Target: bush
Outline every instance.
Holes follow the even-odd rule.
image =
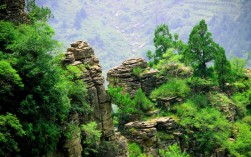
[[[247,115],[247,108],[246,108],[249,103],[250,105],[250,101],[248,96],[247,93],[235,93],[232,97],[232,98],[235,103],[237,110],[237,116],[240,118],[242,118]]]
[[[142,72],[143,74],[143,69],[140,67],[136,67],[134,68],[133,69],[133,74],[136,76],[141,76]]]
[[[139,89],[139,91],[138,89],[133,100],[134,102],[137,106],[139,105],[141,110],[144,111],[148,111],[154,108],[154,104],[146,97],[142,90],[143,89]]]
[[[169,146],[167,150],[160,149],[159,153],[160,157],[189,157],[189,155],[184,152],[182,152],[177,144],[175,144],[170,146]]]
[[[18,138],[19,138],[25,135],[25,131],[23,130],[22,126],[16,116],[10,113],[5,114],[7,115],[0,115],[0,156],[15,156],[20,150],[18,142],[17,143]]]
[[[190,93],[190,89],[187,84],[185,80],[173,79],[172,80],[163,85],[156,89],[152,92],[150,97],[155,99],[158,98],[169,97],[173,97],[175,96],[184,98],[185,97]]]
[[[228,145],[228,149],[230,153],[231,156],[242,157],[246,157],[251,156],[251,146],[250,148],[251,142],[251,129],[250,124],[243,123],[239,122],[236,122],[234,125],[234,135],[235,141],[231,142],[229,141]]]
[[[142,151],[140,147],[139,148],[138,144],[134,143],[129,143],[128,148],[129,153],[129,157],[146,157],[146,155],[142,153]]]
[[[98,149],[100,141],[101,133],[101,131],[97,129],[97,124],[95,122],[91,122],[85,125],[82,125],[81,128],[85,135],[85,137],[82,137],[83,141],[84,148],[83,153],[84,156],[92,156],[97,153],[98,153]]]
[[[203,94],[199,94],[194,96],[190,99],[194,104],[197,104],[195,105],[201,108],[208,106],[210,102],[209,101],[207,96]]]
[[[197,149],[191,150],[195,155],[195,156],[199,154],[211,155],[212,151],[219,148],[226,148],[226,142],[230,136],[231,130],[231,125],[225,117],[217,110],[216,109],[207,107],[202,109],[197,109],[194,104],[188,103],[183,104],[178,110],[178,114],[182,117],[181,118],[180,124],[184,127],[186,131],[184,136],[186,137],[186,142],[187,142],[192,145],[192,147]],[[193,141],[197,141],[195,143],[191,142]]]

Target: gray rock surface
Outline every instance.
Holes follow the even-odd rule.
[[[114,87],[122,87],[124,91],[124,92],[128,92],[133,98],[138,88],[142,88],[143,92],[148,96],[150,95],[151,91],[165,82],[165,80],[163,76],[158,76],[159,72],[156,70],[151,69],[147,67],[147,62],[142,58],[135,58],[124,61],[121,66],[119,66],[112,69],[108,71],[107,76],[107,81],[109,82],[109,86]],[[133,72],[135,68],[139,68],[141,69],[141,73],[139,74],[135,74],[135,72]]]

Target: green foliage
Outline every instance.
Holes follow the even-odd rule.
[[[52,28],[50,26],[43,22],[37,22],[32,25],[20,25],[16,28],[18,32],[15,39],[11,45],[7,46],[8,47],[20,57],[24,57],[29,61],[33,61],[38,57],[40,57],[44,59],[48,58],[47,53],[52,51],[52,50],[58,46],[58,45],[57,41],[53,39],[54,32]],[[26,56],[23,55],[28,55]]]
[[[195,95],[188,100],[190,100],[200,108],[207,107],[209,104],[210,103],[207,96],[203,94],[199,94],[197,95],[198,94]]]
[[[176,50],[173,48],[169,48],[163,55],[162,57],[157,64],[152,67],[159,70],[161,75],[164,75],[168,77],[173,77],[188,76],[191,71],[192,70],[188,67],[185,67],[183,63],[182,64],[183,55],[175,53]]]
[[[247,111],[246,107],[250,104],[250,97],[248,93],[249,92],[245,92],[243,93],[235,93],[232,97],[232,98],[236,105],[237,112],[237,116],[240,118],[244,117],[245,115],[246,117]]]
[[[20,77],[16,70],[14,69],[13,68],[9,62],[5,60],[0,60],[0,81],[1,79],[0,86],[0,94],[7,95],[12,95],[12,91],[16,88],[15,87],[23,88],[24,86]],[[2,103],[4,98],[4,97],[1,97],[0,99]]]
[[[128,93],[124,94],[122,94],[122,88],[113,88],[109,87],[108,92],[108,93],[110,96],[112,100],[112,103],[117,104],[119,108],[119,112],[122,114],[134,114],[139,112],[139,106],[136,105],[132,99],[131,99],[129,94]]]
[[[26,0],[26,8],[28,12],[29,18],[32,22],[41,21],[48,21],[49,19],[52,15],[51,10],[47,7],[38,7],[36,4],[36,0]]]
[[[0,156],[15,156],[17,152],[21,151],[20,150],[18,140],[19,138],[24,136],[25,135],[25,131],[23,130],[22,126],[16,116],[10,113],[5,114],[7,115],[0,115]]]
[[[69,92],[68,95],[70,99],[71,103],[70,111],[71,113],[74,112],[87,114],[91,112],[92,110],[88,104],[86,103],[87,91],[86,85],[81,79],[81,77],[83,73],[86,69],[82,66],[77,66],[67,65],[65,71],[65,76],[67,76],[68,80],[69,80],[67,84]]]
[[[174,140],[174,138],[175,138],[173,134],[166,133],[165,131],[157,131],[157,136],[161,141],[165,141]]]
[[[33,154],[47,154],[48,152],[52,152],[56,150],[60,137],[60,128],[59,124],[58,124],[53,121],[45,121],[41,119],[36,122],[31,124],[29,124],[24,126],[28,137],[26,140],[28,141],[22,141],[23,145],[24,143],[26,147],[25,146],[22,151],[22,152]],[[31,146],[29,147],[26,146]],[[30,150],[31,152],[28,151]]]
[[[108,89],[108,93],[111,98],[113,104],[116,104],[118,107],[118,112],[113,116],[118,116],[115,118],[119,120],[114,122],[119,124],[118,125],[119,129],[123,129],[125,123],[128,123],[131,118],[136,119],[134,118],[141,119],[145,114],[145,112],[149,111],[153,109],[154,109],[154,104],[147,98],[142,90],[142,89],[137,90],[133,99],[132,99],[128,93],[123,94],[122,89],[123,88],[115,88],[109,87]]]
[[[151,94],[151,98],[153,98],[155,99],[159,97],[161,98],[168,97],[175,97],[173,96],[181,97],[185,97],[189,94],[190,90],[186,82],[186,80],[173,79],[169,81],[153,91]]]
[[[134,143],[129,143],[128,148],[129,153],[129,157],[146,157],[146,155],[142,153],[142,149],[140,148],[138,144]]]
[[[46,24],[46,19],[42,19],[37,11],[33,9],[30,13],[38,13],[37,15],[33,15],[32,24],[22,24],[15,26],[8,22],[4,22],[0,21],[1,25],[0,34],[0,84],[1,112],[10,112],[16,115],[26,133],[26,137],[18,137],[21,139],[16,141],[20,148],[20,152],[15,155],[28,156],[42,156],[48,153],[55,151],[58,145],[63,129],[61,124],[65,121],[68,116],[69,112],[87,113],[89,110],[85,100],[86,94],[86,85],[79,79],[81,73],[82,67],[74,68],[69,67],[65,70],[61,69],[60,61],[56,61],[52,55],[52,51],[58,47],[58,43],[53,38],[54,32],[52,28]],[[18,152],[14,142],[12,147],[8,151]],[[14,137],[14,132],[9,135]]]
[[[244,157],[251,156],[251,146],[250,148],[251,142],[251,129],[250,124],[240,122],[236,122],[234,125],[234,136],[235,140],[233,142],[229,142],[228,149],[230,153],[231,156],[242,157]]]
[[[140,67],[136,67],[134,68],[133,69],[133,74],[136,76],[141,76],[142,72],[143,74],[143,69]]]
[[[218,50],[219,45],[215,43],[212,38],[212,34],[208,31],[207,25],[205,22],[205,20],[201,20],[199,24],[195,26],[189,36],[188,46],[184,54],[187,64],[191,65],[193,67],[194,71],[194,75],[199,77],[204,78],[208,76],[208,71],[206,63],[207,63],[213,60],[215,55]]]
[[[0,51],[2,51],[6,52],[8,50],[7,47],[8,44],[12,44],[11,43],[16,37],[16,35],[17,31],[16,31],[13,23],[8,22],[0,21]]]
[[[82,125],[81,128],[85,135],[86,136],[81,138],[84,139],[83,142],[84,149],[83,154],[84,155],[88,156],[92,156],[92,155],[96,154],[99,146],[101,134],[101,131],[97,129],[97,125],[95,122],[91,122],[85,125]]]
[[[221,113],[217,110],[216,109],[207,107],[202,109],[198,109],[192,102],[187,102],[179,107],[178,110],[178,114],[181,118],[180,124],[184,127],[186,128],[186,142],[188,142],[188,144],[194,140],[195,141],[193,148],[195,148],[193,151],[194,154],[198,154],[201,153],[205,154],[209,154],[214,150],[217,148],[226,148],[226,142],[228,139],[230,135],[231,131],[231,125]]]
[[[138,89],[133,100],[134,103],[138,106],[140,106],[140,109],[143,111],[148,111],[154,108],[154,104],[148,99],[142,90],[143,89],[139,89],[139,91]]]
[[[233,74],[233,76],[235,79],[242,78],[244,76],[245,76],[244,68],[245,68],[247,61],[243,59],[236,57],[234,57],[230,62]]]
[[[251,125],[251,116],[247,116],[242,119],[243,122],[248,124]]]
[[[175,48],[178,52],[181,51],[184,45],[182,42],[183,41],[178,40],[178,34],[175,34],[173,40],[173,36],[169,31],[169,29],[167,25],[164,24],[160,25],[155,29],[154,36],[154,45],[156,49],[154,53],[154,54],[149,50],[148,49],[147,56],[149,59],[153,59],[153,61],[148,64],[151,66],[158,63],[160,59],[162,59],[164,53],[170,48]]]
[[[177,144],[173,144],[175,145],[168,146],[170,147],[166,150],[161,149],[159,152],[160,157],[189,157],[189,155],[184,152],[182,152]]]
[[[212,81],[214,80],[209,79],[205,79],[198,77],[192,77],[190,78],[189,78],[187,82],[189,86],[194,92],[209,91],[210,91],[211,88],[217,85],[217,82]]]
[[[218,83],[220,87],[223,91],[226,90],[226,83],[231,81],[231,67],[230,63],[227,59],[226,57],[224,48],[220,47],[218,51],[216,53],[214,57],[214,68],[217,75]]]

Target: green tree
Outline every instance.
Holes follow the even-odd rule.
[[[49,10],[37,7],[34,0],[27,0],[30,2],[29,15],[31,22],[27,24],[23,24],[15,25],[9,22],[0,21],[0,97],[1,101],[0,108],[0,117],[7,112],[15,114],[26,136],[19,136],[15,139],[15,131],[10,131],[8,136],[16,140],[12,143],[13,147],[9,147],[8,143],[0,148],[8,148],[8,152],[16,152],[15,156],[42,156],[47,154],[56,150],[61,136],[64,130],[63,124],[65,124],[69,111],[84,114],[87,110],[87,106],[85,102],[86,90],[86,85],[80,80],[81,67],[66,67],[64,71],[60,64],[61,60],[55,59],[52,52],[59,46],[58,42],[53,39],[54,31],[46,22],[49,16]],[[7,132],[10,127],[4,129],[7,123],[3,124],[1,118],[1,123],[0,132]],[[18,124],[13,120],[13,125],[18,126]],[[5,138],[1,135],[1,140]]]
[[[195,26],[189,36],[188,46],[187,47],[184,53],[185,57],[186,63],[192,66],[194,70],[194,75],[199,77],[204,78],[208,76],[208,69],[206,63],[207,63],[213,60],[215,55],[218,50],[219,45],[215,43],[212,38],[212,34],[208,31],[207,25],[205,22],[205,20],[201,20],[199,24]]]
[[[216,53],[214,59],[214,68],[217,75],[218,83],[220,87],[223,91],[227,88],[225,87],[227,82],[231,81],[231,67],[230,63],[227,59],[225,53],[225,51],[223,47],[220,47],[218,51]]]
[[[4,156],[8,157],[11,156],[15,156],[20,150],[18,142],[18,138],[19,139],[25,135],[25,131],[23,130],[22,126],[16,116],[10,113],[5,114],[7,115],[0,115],[0,156]]]
[[[227,147],[227,144],[226,144],[231,132],[231,125],[225,117],[217,110],[213,108],[208,107],[201,109],[198,108],[196,104],[195,104],[191,101],[187,101],[187,102],[178,107],[178,115],[181,119],[180,124],[185,128],[186,132],[184,135],[184,137],[187,143],[192,145],[193,150],[189,150],[189,153],[193,153],[196,156],[201,153],[206,155],[210,155],[211,152],[216,149],[223,148],[223,149]],[[195,143],[191,142],[195,140]]]
[[[168,48],[172,48],[174,43],[173,44],[173,39],[172,35],[169,31],[169,29],[167,25],[163,24],[161,25],[160,25],[155,29],[154,36],[154,45],[156,49],[154,55],[150,50],[147,52],[147,56],[149,59],[153,59],[153,64],[157,64],[162,57],[162,56],[166,51]]]

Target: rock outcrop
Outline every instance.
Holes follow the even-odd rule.
[[[28,15],[27,14],[24,10],[25,6],[25,0],[1,0],[0,3],[0,20],[5,20],[10,21],[16,24],[21,23],[25,23],[29,21],[28,19]]]
[[[85,68],[82,74],[81,79],[87,84],[88,94],[88,99],[87,97],[88,102],[93,109],[94,110],[90,120],[95,120],[102,131],[102,135],[104,138],[108,138],[108,139],[114,135],[114,128],[112,119],[111,115],[112,111],[111,104],[110,100],[106,92],[106,90],[104,86],[104,79],[102,75],[102,68],[99,64],[99,58],[95,57],[93,49],[92,49],[88,43],[82,41],[78,41],[74,43],[67,49],[66,57],[63,61],[64,64],[70,64],[74,66],[83,65]]]
[[[144,152],[149,155],[158,156],[158,149],[160,148],[164,148],[167,144],[171,144],[176,142],[179,143],[179,137],[181,134],[178,130],[180,129],[175,121],[175,120],[169,117],[162,117],[158,118],[152,119],[148,121],[139,122],[139,121],[130,122],[125,125],[125,135],[127,139],[131,142],[135,142],[139,144],[143,149]],[[163,140],[161,135],[163,135],[161,133],[165,134],[166,137],[168,135],[169,139],[163,139],[166,141],[161,141]]]
[[[80,120],[79,124],[80,123],[91,121],[96,121],[98,127],[102,132],[102,139],[111,145],[115,145],[120,147],[120,150],[113,151],[113,153],[109,152],[100,152],[106,154],[107,157],[111,156],[126,157],[127,155],[127,144],[125,139],[119,134],[115,135],[114,131],[114,127],[111,115],[112,111],[110,99],[107,94],[104,85],[104,79],[102,75],[102,68],[99,64],[99,58],[95,57],[93,49],[91,48],[89,44],[83,41],[78,41],[70,45],[72,46],[67,49],[65,57],[61,62],[65,65],[80,66],[85,67],[80,69],[82,69],[82,74],[80,79],[86,83],[87,87],[87,94],[88,92],[87,100],[93,111],[91,115],[87,117],[76,116],[72,118],[74,121]],[[74,138],[66,141],[64,147],[68,154],[65,156],[81,156],[81,152],[82,150],[80,140],[78,134],[78,130],[73,134]]]
[[[109,81],[109,86],[114,87],[122,87],[124,92],[128,92],[133,98],[138,89],[141,88],[146,95],[147,96],[149,96],[152,90],[164,83],[165,81],[164,77],[159,75],[159,71],[151,69],[147,67],[147,62],[142,58],[133,58],[135,59],[130,59],[125,61],[118,67],[116,67],[108,71],[107,78],[108,83]],[[136,70],[140,72],[135,72]]]

